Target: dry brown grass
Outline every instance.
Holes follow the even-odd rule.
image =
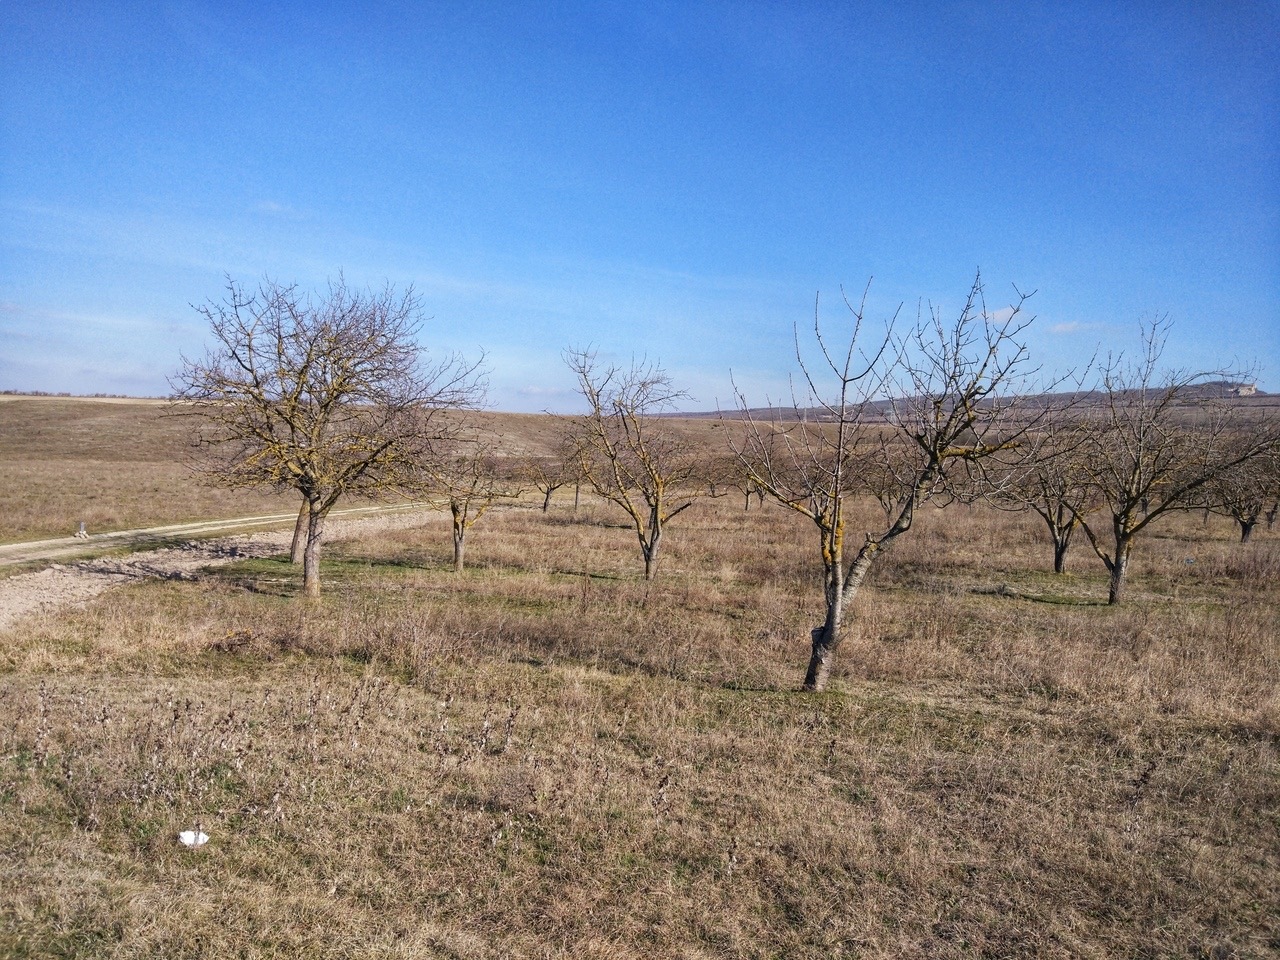
[[[7,638],[0,698],[0,829],[3,947],[16,956],[760,957],[1261,956],[1278,951],[1277,604],[1259,581],[1280,563],[1274,538],[1241,548],[1223,527],[1176,529],[1181,538],[1149,542],[1135,569],[1133,605],[1105,607],[1105,577],[1080,554],[1071,577],[1053,578],[1034,526],[976,509],[929,513],[859,602],[835,693],[797,694],[808,624],[817,616],[812,534],[779,511],[742,511],[728,500],[707,505],[674,529],[659,582],[644,584],[632,536],[605,507],[503,510],[475,529],[468,573],[451,574],[447,520],[329,549],[329,596],[317,605],[298,602],[299,578],[284,561],[252,561],[190,583],[155,583],[111,595],[81,613],[33,620]],[[199,823],[214,839],[200,851],[182,849],[175,833]]]
[[[487,516],[469,538],[470,570],[453,575],[448,519],[327,547],[324,600],[300,602],[300,575],[282,559],[246,561],[191,582],[150,583],[106,595],[85,610],[30,619],[0,640],[0,955],[67,957],[1252,957],[1280,955],[1280,699],[1279,538],[1269,533],[1242,547],[1227,523],[1180,516],[1139,545],[1128,606],[1106,607],[1106,575],[1081,543],[1064,578],[1051,574],[1049,549],[1030,519],[971,508],[926,511],[859,597],[832,693],[798,694],[809,627],[820,617],[815,534],[778,509],[744,512],[735,497],[698,506],[672,526],[657,583],[643,583],[637,544],[617,513],[593,502],[574,515],[561,497],[548,515],[522,504]],[[197,852],[179,846],[176,833],[199,824],[213,839]]]

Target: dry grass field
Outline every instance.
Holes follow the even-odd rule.
[[[91,532],[128,529],[204,519],[296,511],[295,499],[263,492],[232,491],[193,481],[186,462],[190,423],[166,417],[164,401],[10,396],[0,398],[0,544],[71,535],[83,520]]]
[[[300,573],[281,558],[242,561],[188,581],[147,582],[107,594],[84,609],[29,618],[0,636],[0,955],[18,957],[687,957],[1164,957],[1221,958],[1280,956],[1280,534],[1264,531],[1242,546],[1229,522],[1177,516],[1140,544],[1127,606],[1106,607],[1106,574],[1081,543],[1060,578],[1033,520],[972,507],[922,511],[918,527],[886,557],[857,601],[831,693],[797,693],[821,599],[814,533],[789,514],[729,497],[697,505],[672,525],[657,582],[645,584],[634,536],[615,513],[592,501],[575,513],[565,495],[545,514],[529,503],[494,510],[469,536],[469,570],[453,574],[447,515],[425,513],[422,526],[327,545],[324,599],[304,602]],[[174,498],[190,489],[170,460],[176,438],[163,423],[139,442]],[[40,445],[47,463],[66,444],[52,427],[27,442],[4,405],[3,464],[10,470],[24,443]],[[198,827],[211,837],[199,850],[182,847],[177,833]],[[3,505],[42,503],[20,480]],[[508,420],[512,432],[545,430],[539,418]],[[125,523],[159,520],[141,501]],[[103,504],[130,497],[103,484]],[[131,491],[141,474],[112,474]],[[231,499],[227,516],[257,509]]]
[[[203,482],[189,468],[191,421],[172,416],[166,401],[40,396],[0,395],[0,544],[71,535],[83,520],[91,533],[233,517],[296,512],[298,503],[294,495],[254,490],[230,490]],[[512,454],[542,454],[553,448],[560,427],[555,418],[481,413],[471,415],[481,429],[503,429],[505,449]]]

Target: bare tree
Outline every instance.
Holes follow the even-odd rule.
[[[641,361],[625,368],[615,366],[601,367],[593,350],[566,350],[565,361],[577,377],[579,389],[588,406],[588,412],[575,420],[576,451],[583,476],[598,495],[618,505],[627,513],[641,548],[646,581],[655,579],[666,524],[708,492],[700,452],[663,423],[659,415],[670,411],[685,394],[675,388],[671,379],[660,366]]]
[[[1280,499],[1280,449],[1270,449],[1219,474],[1207,485],[1201,499],[1207,509],[1232,519],[1238,525],[1241,543],[1249,542],[1258,523],[1265,519],[1272,524]],[[1240,439],[1248,443],[1247,436]]]
[[[749,512],[753,497],[758,503],[763,504],[765,495],[755,482],[742,468],[736,455],[730,453],[707,458],[706,465],[708,476],[709,492],[714,496],[722,495],[727,487],[743,495],[744,512]]]
[[[914,444],[908,445],[908,440],[893,428],[864,428],[868,440],[860,455],[853,459],[850,472],[852,492],[869,496],[877,503],[888,526],[900,508],[904,484],[908,484],[915,467]]]
[[[983,493],[990,503],[1000,509],[1019,511],[1031,509],[1043,522],[1052,545],[1054,574],[1065,574],[1068,550],[1084,516],[1096,506],[1096,494],[1089,482],[1088,469],[1080,452],[1086,437],[1074,416],[1081,399],[1078,394],[1047,396],[1037,429],[1026,437],[1019,457],[1000,475],[991,475]]]
[[[1278,434],[1273,423],[1244,434],[1239,428],[1237,406],[1205,389],[1206,381],[1233,377],[1222,371],[1161,371],[1161,362],[1170,326],[1167,315],[1142,325],[1142,351],[1136,361],[1114,356],[1103,368],[1101,398],[1083,419],[1086,435],[1083,462],[1109,528],[1082,516],[1079,525],[1109,573],[1109,604],[1122,601],[1128,566],[1136,540],[1152,523],[1171,511],[1194,509],[1206,485],[1275,446]]]
[[[998,316],[987,311],[980,278],[975,278],[958,319],[946,324],[936,308],[923,313],[905,337],[894,335],[897,313],[874,335],[865,330],[866,291],[857,306],[844,299],[852,322],[839,350],[833,349],[822,330],[816,306],[813,333],[820,360],[806,361],[796,332],[796,356],[807,402],[792,397],[797,419],[786,419],[779,413],[762,422],[754,416],[740,391],[737,398],[749,429],[736,451],[745,470],[772,499],[810,519],[818,528],[826,614],[823,623],[811,631],[811,653],[803,688],[819,692],[827,685],[847,610],[879,555],[911,529],[917,506],[946,492],[958,473],[966,480],[984,461],[1014,447],[1028,426],[1012,417],[1012,401],[1003,397],[1025,365],[1027,353],[1019,338],[1030,321],[1022,316],[1023,294]],[[847,500],[860,489],[859,471],[868,458],[884,452],[886,430],[895,433],[904,458],[884,466],[900,483],[881,530],[868,533],[847,557]]]
[[[455,572],[462,572],[465,566],[466,537],[471,528],[500,500],[518,498],[522,493],[519,478],[508,471],[493,453],[491,445],[480,442],[465,441],[457,444],[451,453],[434,461],[429,468],[429,490],[447,499],[452,520],[453,564]]]
[[[549,456],[528,456],[521,459],[517,466],[518,475],[542,494],[542,512],[547,513],[553,496],[560,489],[582,483],[581,467],[576,443],[567,435],[557,446],[555,453]]]
[[[439,411],[476,405],[484,395],[477,365],[455,355],[429,365],[416,341],[421,324],[421,304],[414,292],[351,290],[340,277],[316,302],[291,286],[265,281],[252,293],[228,278],[226,297],[195,309],[208,321],[213,342],[202,359],[183,358],[181,369],[172,381],[175,393],[174,413],[198,417],[198,465],[217,481],[232,486],[274,486],[296,490],[305,509],[304,593],[320,596],[320,551],[325,520],[334,505],[347,494],[387,495],[399,490],[409,471],[450,430],[436,415]]]

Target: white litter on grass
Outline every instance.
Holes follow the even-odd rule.
[[[206,833],[196,830],[187,830],[179,833],[178,838],[181,843],[190,848],[195,848],[203,845],[208,842],[209,837]]]

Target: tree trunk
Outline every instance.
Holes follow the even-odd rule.
[[[1060,575],[1065,573],[1065,559],[1068,551],[1070,539],[1070,531],[1064,533],[1055,533],[1053,538],[1054,548],[1054,573]]]
[[[828,684],[835,652],[839,639],[837,629],[829,622],[811,630],[811,655],[803,686],[804,690],[810,692],[822,692]]]
[[[826,605],[826,616],[823,624],[811,630],[811,654],[802,689],[809,692],[823,692],[828,683],[836,650],[839,644],[843,610],[843,529],[839,519],[839,508],[837,505],[835,520],[819,525],[819,530],[824,568],[824,598]]]
[[[549,486],[545,492],[542,510],[545,513],[549,511],[549,506],[554,488]]]
[[[467,526],[467,517],[468,509],[463,501],[455,497],[450,497],[450,509],[452,521],[452,534],[454,553],[454,573],[460,573],[464,568],[465,537]]]
[[[824,575],[827,612],[825,624],[811,632],[812,649],[803,689],[812,692],[822,692],[826,688],[836,651],[842,638],[844,611],[854,599],[868,575],[876,555],[888,546],[889,541],[873,542],[869,537],[846,572],[842,562],[829,566]],[[831,558],[842,557],[842,544],[832,544]]]
[[[652,581],[656,578],[656,574],[658,563],[659,539],[654,539],[647,545],[642,547],[642,552],[644,559],[644,575],[646,581]]]
[[[1245,543],[1249,542],[1257,522],[1256,518],[1248,520],[1238,520],[1240,528],[1240,542]]]
[[[1115,605],[1121,602],[1123,595],[1127,570],[1131,548],[1131,540],[1126,539],[1117,539],[1115,557],[1109,567],[1110,575],[1108,605]]]
[[[304,594],[309,598],[317,598],[321,595],[320,562],[321,543],[326,512],[309,512],[308,528],[303,561],[304,577]]]
[[[840,642],[845,602],[850,595],[845,588],[847,584],[843,563],[843,533],[838,529],[821,529],[824,563],[824,596],[826,603],[826,617],[824,623],[811,631],[811,654],[803,685],[804,690],[810,692],[823,692],[828,684],[836,650]],[[861,557],[855,560],[855,569]]]
[[[647,536],[641,536],[641,546],[645,564],[645,581],[653,581],[656,577],[661,542],[663,534],[661,521],[656,513],[651,512],[648,525]]]
[[[291,545],[290,558],[294,565],[303,563],[309,520],[310,506],[305,498],[301,505],[295,524],[295,528]]]
[[[454,565],[454,571],[459,574],[464,570],[465,556],[465,528],[455,525],[453,531]]]

